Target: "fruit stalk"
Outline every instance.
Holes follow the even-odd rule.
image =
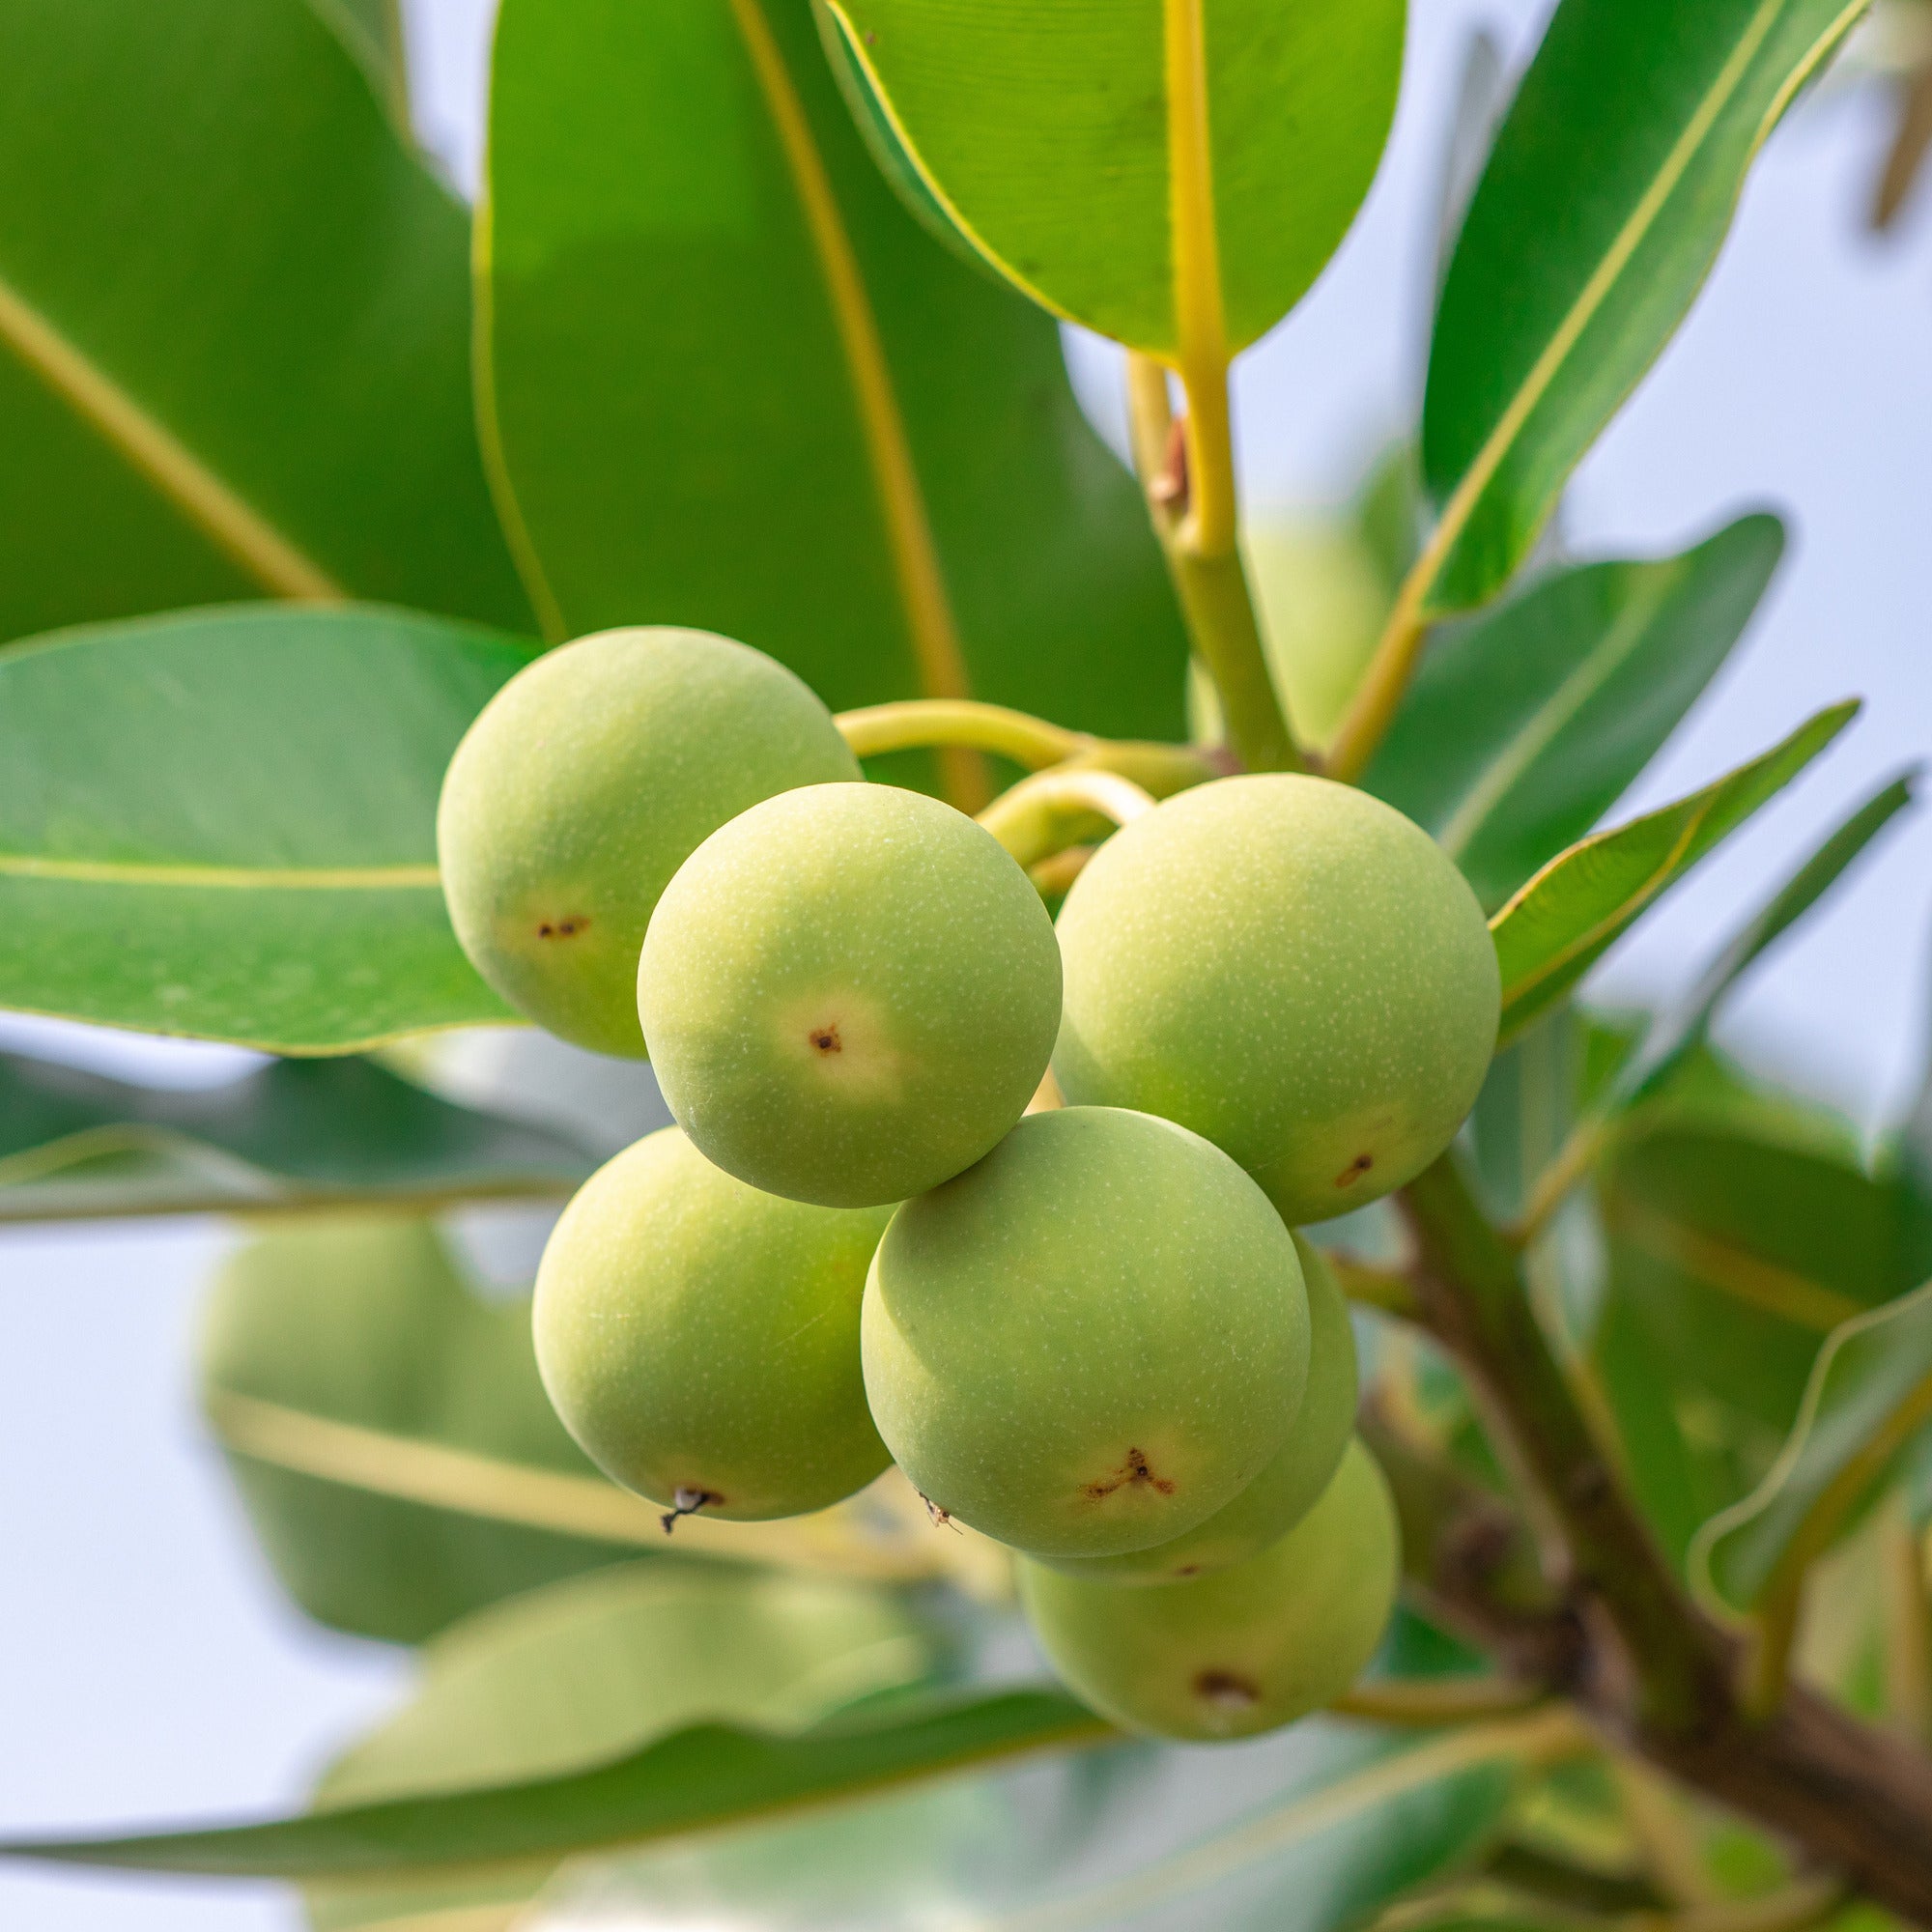
[[[1413,1274],[1422,1322],[1463,1363],[1492,1422],[1498,1448],[1524,1473],[1529,1499],[1547,1520],[1546,1557],[1555,1599],[1543,1605],[1523,1595],[1520,1567],[1470,1560],[1512,1544],[1509,1512],[1489,1501],[1489,1534],[1443,1534],[1423,1553],[1426,1585],[1471,1634],[1486,1633],[1517,1674],[1537,1675],[1574,1699],[1608,1733],[1676,1777],[1789,1837],[1817,1864],[1842,1872],[1874,1899],[1918,1923],[1932,1925],[1932,1761],[1905,1740],[1863,1723],[1796,1684],[1772,1712],[1748,1713],[1739,1693],[1741,1646],[1691,1604],[1621,1486],[1605,1447],[1596,1440],[1537,1321],[1517,1257],[1479,1207],[1454,1149],[1405,1189],[1401,1201],[1420,1254]],[[1400,1507],[1406,1480],[1390,1468]]]
[[[1248,771],[1299,771],[1307,768],[1272,683],[1231,514],[1205,521],[1189,515],[1196,497],[1233,506],[1235,496],[1231,440],[1224,436],[1187,438],[1172,414],[1166,368],[1149,355],[1129,354],[1129,401],[1135,458],[1154,529],[1163,549],[1193,648],[1216,685],[1233,751]],[[1192,410],[1226,420],[1226,371],[1220,371],[1217,387],[1197,377],[1189,397]],[[1195,476],[1191,469],[1210,465],[1211,474]]]
[[[900,750],[961,747],[999,753],[1031,772],[1056,764],[1092,749],[1100,741],[1014,709],[975,700],[936,698],[887,702],[840,713],[834,720],[855,756],[864,758]]]

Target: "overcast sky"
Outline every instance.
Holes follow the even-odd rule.
[[[1770,503],[1793,523],[1794,551],[1747,643],[1621,813],[1683,792],[1764,748],[1822,703],[1857,692],[1872,700],[1864,723],[1614,956],[1598,982],[1607,997],[1654,997],[1687,981],[1729,925],[1847,805],[1906,760],[1932,752],[1932,663],[1923,580],[1932,490],[1932,208],[1921,202],[1898,239],[1876,245],[1859,224],[1884,128],[1869,96],[1810,103],[1762,160],[1729,246],[1689,327],[1577,477],[1569,513],[1572,545],[1590,555],[1678,550],[1747,505]],[[401,1681],[400,1660],[377,1647],[323,1638],[298,1624],[269,1582],[188,1406],[186,1359],[198,1288],[226,1236],[211,1224],[135,1226],[0,1236],[0,1504],[8,1533],[8,1587],[0,1602],[0,1825],[83,1824],[229,1811],[294,1800],[328,1745],[367,1720]],[[1414,411],[1426,237],[1445,116],[1467,32],[1483,20],[1519,53],[1546,10],[1539,0],[1416,0],[1409,78],[1389,160],[1356,235],[1300,312],[1244,360],[1238,384],[1244,477],[1256,503],[1308,507],[1344,496],[1364,457]],[[1897,1112],[1925,1051],[1932,921],[1932,812],[1921,811],[1740,1000],[1725,1031],[1753,1058],[1786,1064],[1872,1124]],[[296,1922],[274,1897],[0,1873],[0,1921],[46,1932],[241,1932]],[[411,26],[424,130],[461,175],[474,176],[487,14],[483,0],[416,0]],[[234,1064],[221,1050],[153,1047],[14,1024],[0,1038],[57,1043],[79,1058],[192,1080]]]

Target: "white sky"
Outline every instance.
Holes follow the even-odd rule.
[[[1765,617],[1628,808],[1663,802],[1762,749],[1820,704],[1855,691],[1871,698],[1867,721],[1612,958],[1600,987],[1625,998],[1683,985],[1734,919],[1838,812],[1904,760],[1932,751],[1932,650],[1922,581],[1932,502],[1932,193],[1897,242],[1879,247],[1858,226],[1883,129],[1869,99],[1817,102],[1781,134],[1759,168],[1730,245],[1690,326],[1577,477],[1571,507],[1572,544],[1594,554],[1678,549],[1747,504],[1770,502],[1793,521],[1796,543]],[[0,1825],[82,1825],[241,1810],[294,1800],[327,1746],[368,1719],[401,1677],[396,1658],[307,1630],[270,1584],[192,1413],[187,1389],[190,1324],[202,1279],[226,1236],[211,1224],[139,1224],[0,1236],[0,1519],[8,1527],[8,1586],[0,1606]],[[1470,23],[1487,20],[1518,50],[1545,13],[1544,0],[1416,0],[1409,79],[1388,164],[1358,230],[1308,303],[1243,363],[1238,388],[1245,477],[1256,502],[1306,505],[1339,497],[1367,450],[1402,423],[1415,394],[1421,260],[1449,91]],[[1932,811],[1922,810],[1741,1000],[1726,1032],[1755,1057],[1782,1060],[1872,1123],[1896,1112],[1924,1052],[1932,927]],[[239,1932],[298,1922],[275,1896],[0,1871],[0,1921],[46,1932]],[[412,0],[412,40],[424,128],[460,174],[474,173],[487,0]],[[15,1024],[0,1034],[158,1077],[206,1078],[234,1063],[223,1050],[125,1042]]]

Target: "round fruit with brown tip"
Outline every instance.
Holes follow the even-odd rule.
[[[1074,884],[1058,920],[1065,965],[1065,1016],[1053,1068],[1069,1102],[1131,1107],[1175,1120],[1212,1140],[1254,1175],[1292,1225],[1320,1221],[1379,1197],[1412,1178],[1447,1146],[1477,1096],[1496,1041],[1500,992],[1496,955],[1480,904],[1450,860],[1421,829],[1388,806],[1351,786],[1297,775],[1250,775],[1213,781],[1169,799],[1107,840]]]
[[[1028,1559],[1019,1564],[1020,1596],[1041,1648],[1069,1688],[1100,1714],[1130,1729],[1179,1740],[1227,1740],[1271,1731],[1326,1705],[1350,1687],[1379,1645],[1394,1602],[1400,1560],[1399,1531],[1387,1485],[1373,1458],[1356,1438],[1316,1506],[1286,1536],[1245,1562],[1209,1576],[1147,1590],[1074,1577]]]
[[[572,1200],[547,1244],[537,1278],[532,1323],[538,1366],[555,1410],[586,1453],[613,1479],[672,1512],[749,1521],[825,1509],[873,1480],[890,1461],[866,1406],[859,1356],[859,1315],[867,1265],[889,1215],[884,1210],[832,1210],[762,1194],[709,1164],[674,1126],[646,1137],[601,1168]]]
[[[859,768],[825,706],[793,672],[762,653],[710,632],[652,626],[604,632],[546,653],[493,696],[458,747],[445,777],[438,815],[438,857],[452,922],[466,952],[490,985],[526,1016],[572,1043],[612,1055],[644,1055],[636,1006],[636,966],[651,912],[672,873],[707,836],[750,806],[790,787],[859,777]]]
[[[1119,1110],[1083,1108],[1032,1114],[974,1168],[900,1208],[874,1257],[861,1325],[866,1386],[876,1423],[901,1468],[933,1505],[1012,1547],[1067,1555],[1105,1555],[1169,1542],[1220,1509],[1252,1481],[1288,1436],[1301,1400],[1308,1363],[1308,1307],[1293,1240],[1263,1194],[1227,1155],[1174,1123]]]

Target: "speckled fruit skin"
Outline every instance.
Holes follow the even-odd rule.
[[[1218,1510],[1252,1480],[1290,1434],[1307,1377],[1309,1314],[1293,1243],[1265,1198],[1226,1155],[1174,1123],[1116,1109],[1072,1109],[1030,1115],[978,1166],[899,1209],[873,1260],[861,1322],[865,1379],[873,1417],[901,1468],[932,1504],[1003,1543],[1058,1555],[1105,1555],[1170,1541]]]
[[[1217,781],[1173,797],[1106,842],[1073,886],[1060,916],[1066,1005],[1053,1067],[1068,1101],[1138,1108],[1178,1121],[1214,1141],[1255,1176],[1291,1224],[1321,1221],[1381,1196],[1413,1177],[1445,1148],[1475,1099],[1495,1045],[1500,977],[1482,908],[1451,862],[1412,821],[1358,789],[1307,776],[1255,775]]]
[[[1018,1566],[1019,1594],[1039,1643],[1065,1684],[1096,1711],[1127,1728],[1176,1740],[1212,1741],[1245,1737],[1275,1729],[1326,1705],[1351,1684],[1376,1651],[1394,1603],[1400,1557],[1399,1530],[1385,1480],[1359,1439],[1351,1441],[1326,1492],[1293,1530],[1249,1561],[1208,1577],[1151,1590],[1082,1580],[1025,1559]]]
[[[890,1461],[866,1408],[857,1332],[866,1271],[889,1212],[823,1209],[760,1193],[709,1165],[674,1126],[648,1136],[602,1167],[574,1197],[547,1244],[535,1288],[533,1328],[539,1370],[556,1412],[587,1454],[613,1479],[668,1509],[681,1489],[708,1495],[702,1514],[735,1520],[765,1520],[825,1508],[867,1484]]]
[[[760,652],[710,633],[667,627],[603,632],[546,654],[518,674],[489,702],[459,745],[443,781],[437,839],[443,887],[458,938],[483,979],[529,1018],[575,1044],[617,1056],[644,1055],[636,1004],[636,965],[652,907],[677,867],[709,834],[753,804],[793,786],[858,778],[860,770],[826,708],[796,675]]]
[[[991,836],[965,815],[931,798],[880,783],[808,786],[755,806],[706,839],[669,883],[652,918],[639,963],[638,996],[643,1031],[668,1105],[709,1159],[755,1186],[800,1200],[845,1208],[899,1202],[952,1178],[990,1150],[1021,1115],[1045,1070],[1059,1021],[1062,971],[1052,924],[1026,875]]]
[[[1043,1557],[1038,1560],[1076,1577],[1121,1584],[1165,1584],[1211,1574],[1250,1559],[1287,1533],[1318,1501],[1333,1476],[1353,1433],[1358,1394],[1358,1364],[1347,1302],[1330,1264],[1320,1251],[1298,1235],[1294,1237],[1310,1311],[1310,1351],[1306,1391],[1288,1438],[1259,1473],[1237,1495],[1194,1529],[1154,1548],[1103,1557]]]

